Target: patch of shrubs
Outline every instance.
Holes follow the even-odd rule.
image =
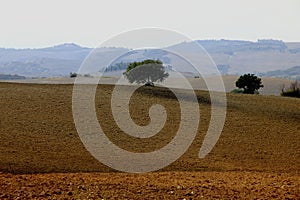
[[[236,94],[244,94],[244,92],[245,94],[244,89],[235,89],[231,91],[231,93]],[[257,94],[258,96],[259,92],[260,91],[255,90],[254,93],[255,94]]]
[[[235,89],[231,91],[231,93],[240,94],[244,93],[244,90],[242,89]]]
[[[285,87],[283,87],[282,91],[281,96],[294,97],[300,98],[300,83],[297,81],[293,81],[295,82],[292,82],[289,88],[285,89]]]

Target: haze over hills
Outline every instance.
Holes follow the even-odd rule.
[[[201,45],[210,55],[222,74],[233,74],[254,73],[269,76],[289,77],[293,78],[299,76],[299,70],[289,70],[296,66],[300,66],[300,42],[291,43],[287,43],[277,40],[259,40],[256,42],[232,40],[198,40],[197,43]],[[0,74],[16,74],[21,76],[34,77],[68,76],[70,72],[76,72],[85,58],[92,50],[91,48],[82,47],[75,44],[63,44],[56,46],[47,48],[35,49],[10,49],[0,48]],[[151,50],[133,51],[123,48],[109,47],[98,49],[101,54],[99,59],[108,59],[123,52],[127,53],[112,64],[131,62],[148,58],[153,59],[161,59],[167,65],[173,65],[175,58],[169,53],[162,50]],[[166,48],[169,50],[178,50],[198,60],[202,61],[202,56],[207,56],[204,51],[202,55],[197,54],[190,46],[191,43],[185,42],[172,46]],[[192,72],[183,63],[177,70],[183,72]],[[95,61],[95,65],[100,72],[105,66],[101,66],[101,63]],[[289,71],[288,75],[284,72],[287,70]],[[276,71],[276,73],[271,73],[271,71]],[[205,65],[205,62],[199,64]]]
[[[300,80],[300,66],[296,66],[285,70],[279,70],[271,71],[266,73],[260,74],[263,76],[280,77],[285,78],[291,78],[295,79]]]
[[[26,76],[30,76],[45,77],[65,75],[76,69],[80,65],[83,60],[88,54],[91,50],[88,48],[84,48],[74,44],[64,44],[48,48],[36,49],[0,49],[0,73],[7,74],[16,74]]]

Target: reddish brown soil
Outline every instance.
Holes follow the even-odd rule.
[[[300,179],[299,175],[300,163],[300,99],[269,96],[243,95],[228,94],[228,105],[226,122],[221,137],[211,153],[203,159],[198,158],[199,150],[208,126],[210,114],[210,106],[208,94],[204,92],[197,92],[202,120],[196,138],[186,153],[174,163],[158,172],[143,174],[136,174],[118,173],[114,170],[100,163],[90,155],[81,143],[75,128],[72,116],[72,85],[5,84],[0,82],[0,173],[0,199],[22,199],[39,198],[59,199],[63,198],[74,199],[164,199],[200,199],[218,198],[227,199],[240,198],[254,199],[286,198],[295,199],[300,199]],[[99,121],[109,138],[116,144],[125,149],[138,152],[148,152],[162,147],[170,141],[176,132],[180,118],[177,100],[164,89],[154,88],[145,88],[140,90],[133,96],[130,106],[132,116],[136,123],[142,125],[149,123],[148,108],[152,103],[159,103],[165,106],[170,115],[164,128],[159,134],[151,139],[138,139],[126,136],[114,123],[109,106],[112,87],[107,85],[97,92],[95,105]]]
[[[163,172],[161,173],[133,174],[119,173],[86,173],[50,174],[22,175],[0,174],[0,198],[18,199],[217,199],[300,199],[300,176],[291,176],[287,174],[260,173],[254,172]]]

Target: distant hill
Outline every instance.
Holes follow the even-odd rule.
[[[245,41],[233,40],[225,40],[221,39],[223,40],[198,40],[197,42],[201,45],[210,53],[222,53],[230,55],[235,55],[233,54],[237,52],[252,51],[278,51],[283,52],[287,50],[288,48],[284,42],[279,40],[259,40],[256,42]]]
[[[66,75],[72,71],[76,71],[85,57],[87,56],[91,49],[87,48],[84,48],[74,44],[64,44],[49,48],[35,49],[0,49],[0,73],[11,74],[17,74],[25,76],[37,76],[41,77],[46,76],[55,76]]]
[[[286,43],[279,40],[258,40],[257,42],[233,40],[197,40],[196,42],[200,45],[207,51],[222,74],[230,74],[239,75],[245,73],[254,73],[258,74],[265,73],[267,76],[269,71],[287,70],[292,67],[296,66],[300,66],[300,43],[295,42],[291,43]],[[85,58],[93,49],[80,46],[72,43],[59,45],[52,47],[37,49],[10,49],[0,48],[0,74],[16,74],[29,77],[43,77],[66,76],[71,72],[76,72]],[[107,47],[98,49],[99,57],[91,64],[95,66],[95,71],[101,71],[105,67],[103,61],[113,58],[121,53],[126,53],[111,64],[122,63],[125,63],[147,59],[160,59],[167,65],[172,65],[179,60],[175,56],[164,50],[157,49],[134,51],[124,48]],[[169,50],[176,50],[198,61],[200,66],[206,66],[204,57],[207,57],[206,54],[200,55],[191,48],[191,43],[187,42],[183,42],[166,48]],[[189,69],[186,63],[181,63],[176,71],[194,73],[195,71]]]
[[[269,72],[267,71],[284,70],[290,68],[294,66],[300,66],[300,43],[298,42],[290,43],[286,43],[282,41],[278,40],[258,40],[257,42],[233,40],[198,40],[197,43],[203,47],[208,53],[216,64],[221,72],[225,74],[239,75],[245,73],[256,73],[254,74]],[[191,45],[187,42],[184,42],[171,47],[192,55],[193,51],[190,50]],[[197,56],[200,58],[202,56]]]
[[[22,76],[14,75],[0,74],[0,80],[15,80],[26,79],[26,77]]]
[[[300,66],[296,66],[285,70],[278,70],[272,71],[265,73],[261,74],[264,76],[277,77],[287,78],[291,78],[300,80]]]

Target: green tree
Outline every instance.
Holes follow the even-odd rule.
[[[134,83],[149,85],[155,85],[152,83],[157,82],[161,82],[165,80],[169,75],[165,70],[163,63],[159,60],[153,60],[149,59],[139,62],[134,62],[129,64],[126,70],[126,72],[124,72],[125,77],[127,78],[130,83]]]
[[[244,94],[253,94],[257,92],[260,88],[265,87],[262,84],[261,79],[254,75],[255,74],[248,74],[250,73],[240,76],[236,83],[235,83],[238,88],[242,89]]]

